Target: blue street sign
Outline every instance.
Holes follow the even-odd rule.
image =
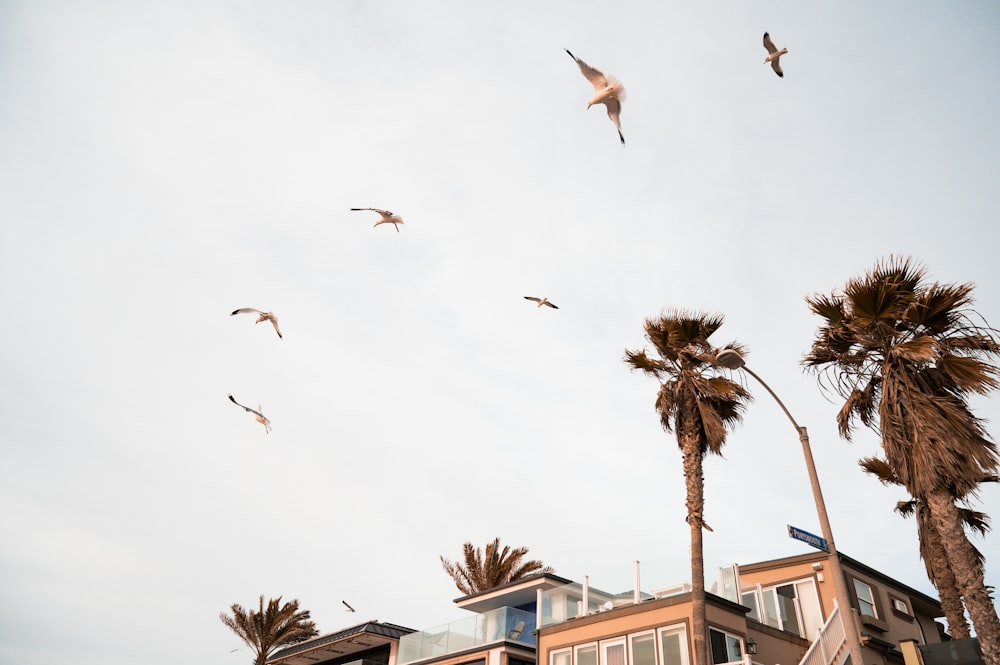
[[[790,537],[804,542],[814,547],[823,551],[829,552],[827,541],[821,537],[787,524],[788,532]]]

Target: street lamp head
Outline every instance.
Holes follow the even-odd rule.
[[[733,349],[722,349],[716,356],[716,361],[719,366],[729,369],[739,369],[745,367],[745,361],[740,353]]]

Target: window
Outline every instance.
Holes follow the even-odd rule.
[[[797,605],[796,601],[797,597],[794,585],[789,584],[775,587],[775,597],[779,614],[780,622],[782,629],[786,631],[801,635],[798,617]]]
[[[597,643],[590,643],[592,644],[579,645],[574,648],[576,665],[597,665]]]
[[[867,616],[878,619],[878,615],[876,611],[873,590],[869,585],[859,580],[854,579],[854,587],[858,602],[858,610],[862,616]]]
[[[602,658],[602,665],[625,665],[625,641],[623,637],[618,639],[601,642]]]
[[[659,635],[660,659],[661,665],[688,665],[688,650],[686,636],[686,627],[682,625],[660,628],[658,631]]]
[[[629,636],[630,642],[630,665],[657,665],[655,635],[651,631],[646,633],[640,633]]]
[[[741,604],[751,609],[747,616],[761,622],[758,606],[756,591],[749,591],[741,593]]]
[[[711,655],[712,661],[714,665],[719,665],[738,661],[742,661],[743,652],[742,647],[742,640],[739,636],[719,630],[710,627],[709,632]]]
[[[904,600],[897,598],[890,598],[891,600],[893,609],[898,612],[903,614],[910,615],[906,602]]]
[[[561,649],[561,650],[550,652],[550,665],[571,665],[571,649]]]
[[[748,616],[767,625],[808,638],[815,635],[817,630],[823,625],[823,618],[815,583],[811,578],[769,587],[757,586],[757,589],[741,592],[741,603],[751,609]]]

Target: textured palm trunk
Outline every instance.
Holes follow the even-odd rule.
[[[986,588],[983,570],[977,559],[975,551],[965,532],[959,512],[950,493],[945,491],[935,491],[925,498],[955,576],[958,588],[963,597],[978,638],[985,665],[1000,665],[1000,620]]]
[[[963,639],[971,636],[970,628],[965,616],[965,610],[956,580],[940,537],[926,506],[918,505],[916,511],[918,526],[918,533],[922,545],[921,550],[932,581],[937,589],[950,634],[953,639]]]
[[[703,545],[703,531],[704,491],[702,455],[697,434],[678,431],[683,437],[683,465],[686,488],[687,521],[689,522],[691,542],[691,566],[692,640],[694,651],[694,665],[708,665],[706,637],[707,633],[706,620]]]

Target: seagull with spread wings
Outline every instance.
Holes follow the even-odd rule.
[[[525,299],[536,302],[539,308],[544,305],[551,308],[555,309],[559,309],[556,305],[548,301],[547,297],[540,298],[531,296],[524,296]]]
[[[352,208],[351,211],[371,211],[376,212],[380,215],[380,219],[375,223],[374,228],[381,224],[389,223],[393,224],[399,233],[399,224],[403,224],[404,220],[399,216],[389,211],[375,208]]]
[[[609,117],[616,127],[622,144],[626,143],[621,131],[620,122],[621,103],[626,100],[626,92],[622,83],[613,76],[607,75],[589,65],[572,54],[568,49],[564,49],[577,64],[585,78],[593,85],[595,92],[594,96],[588,101],[587,109],[596,104],[605,104]]]
[[[270,421],[262,414],[260,405],[258,403],[258,409],[256,410],[243,405],[236,401],[232,394],[228,395],[229,400],[246,411],[254,415],[257,422],[263,424],[267,434],[271,431]]]
[[[772,68],[777,75],[783,78],[783,72],[780,66],[779,61],[781,56],[787,54],[787,48],[777,49],[773,43],[768,32],[765,32],[763,36],[763,44],[769,55],[765,58],[764,63],[770,62]]]
[[[278,318],[273,312],[266,312],[253,308],[241,308],[231,312],[231,316],[239,314],[252,313],[258,314],[258,317],[255,323],[259,323],[263,321],[270,321],[279,338],[284,339],[278,325]]]

